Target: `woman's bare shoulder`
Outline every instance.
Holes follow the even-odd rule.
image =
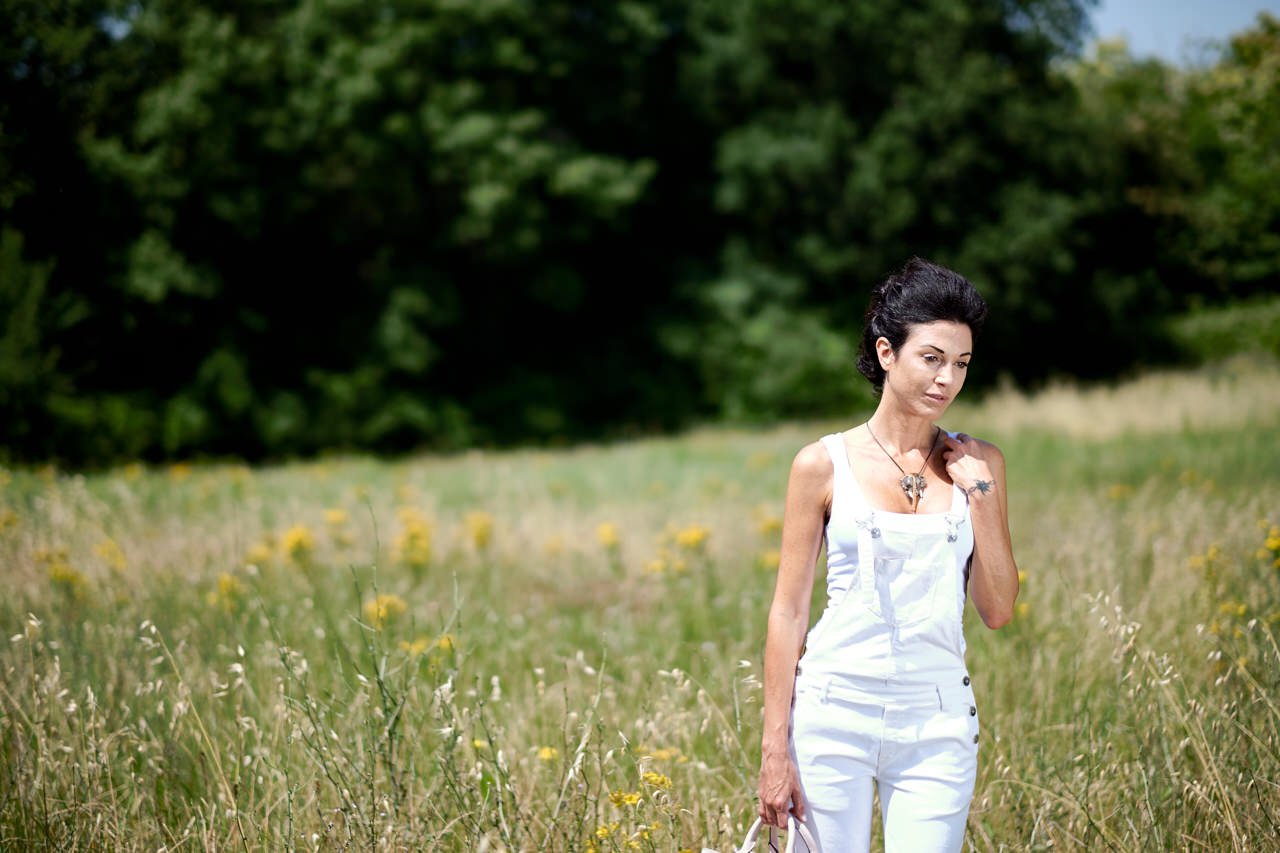
[[[797,476],[806,479],[816,479],[829,478],[832,473],[833,462],[830,454],[823,441],[819,440],[810,443],[801,448],[795,455],[791,469],[793,477]]]
[[[787,490],[789,513],[800,507],[812,508],[815,513],[821,510],[824,517],[830,505],[834,482],[834,471],[832,457],[823,442],[819,440],[806,445],[797,452],[793,461]]]

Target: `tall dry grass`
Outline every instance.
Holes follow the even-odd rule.
[[[760,661],[787,466],[801,444],[861,419],[845,423],[792,424],[766,431],[702,430],[677,438],[550,452],[479,453],[384,462],[353,457],[254,470],[229,466],[130,467],[94,477],[46,470],[0,474],[0,552],[8,593],[0,603],[7,640],[0,654],[0,848],[61,850],[300,849],[647,851],[732,847],[751,816],[759,734]],[[1058,388],[1029,397],[1006,392],[949,413],[945,425],[996,440],[1009,456],[1015,547],[1025,578],[1017,618],[997,633],[969,624],[969,657],[986,731],[968,841],[975,850],[1273,850],[1280,807],[1280,656],[1274,636],[1280,621],[1280,369],[1257,361],[1139,379],[1107,390]]]

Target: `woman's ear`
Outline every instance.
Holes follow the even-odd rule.
[[[887,371],[893,363],[895,355],[891,344],[886,337],[882,336],[876,339],[875,345],[877,356],[882,369]]]

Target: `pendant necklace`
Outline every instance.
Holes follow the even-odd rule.
[[[922,472],[927,466],[936,447],[937,432],[935,432],[929,453],[926,457],[919,471],[915,474],[909,474],[902,467],[879,441],[871,429],[868,420],[866,424],[868,432],[879,447],[903,475],[900,484],[911,503],[913,513],[917,512],[919,502],[927,485],[926,480]]]

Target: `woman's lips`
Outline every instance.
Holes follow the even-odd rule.
[[[926,397],[940,403],[945,403],[947,398],[945,396],[941,395],[926,393]]]

